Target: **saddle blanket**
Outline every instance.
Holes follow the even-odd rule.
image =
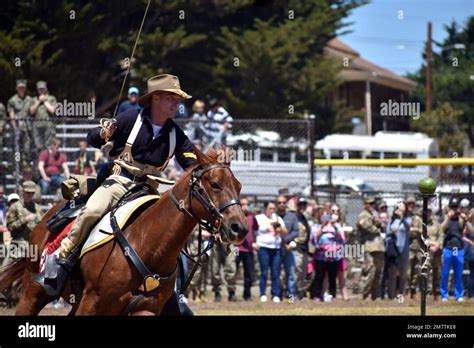
[[[80,253],[80,258],[88,252],[97,248],[100,246],[105,244],[115,237],[110,224],[110,211],[94,227],[90,233]],[[138,209],[148,203],[153,203],[151,202],[156,201],[161,197],[158,195],[147,195],[135,199],[125,204],[116,210],[115,215],[118,224],[122,229]],[[47,255],[59,255],[59,247],[61,242],[68,234],[75,220],[72,220],[63,230],[60,234],[53,236],[51,240],[46,244],[41,257],[40,264],[40,271],[44,271]]]
[[[110,222],[110,212],[105,215],[93,229],[89,235],[81,251],[80,258],[88,252],[95,249],[100,246],[103,245],[111,240],[115,237]],[[116,210],[115,215],[118,224],[120,228],[123,228],[134,212],[145,204],[152,201],[156,201],[161,197],[157,195],[148,195],[146,196],[140,197],[132,201],[127,203]]]

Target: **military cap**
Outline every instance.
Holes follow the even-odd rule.
[[[364,203],[369,204],[375,203],[375,198],[372,196],[366,196],[364,199]]]
[[[17,80],[16,81],[16,87],[26,87],[27,83],[27,81],[23,79],[19,79]]]
[[[36,184],[32,181],[25,181],[22,186],[24,191],[24,192],[31,193],[35,193],[36,191]]]
[[[46,89],[47,87],[47,83],[44,81],[39,81],[36,83],[36,87],[37,89],[44,88]]]
[[[384,200],[380,200],[378,204],[378,207],[379,209],[384,207],[388,207],[386,201]]]
[[[411,195],[410,195],[406,197],[405,202],[406,203],[415,203],[416,205],[416,200],[415,196]]]

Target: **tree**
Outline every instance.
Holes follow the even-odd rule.
[[[457,119],[460,126],[463,124],[467,125],[466,129],[471,145],[474,141],[474,129],[472,125],[474,121],[474,101],[471,99],[474,94],[474,82],[472,78],[474,70],[474,17],[470,17],[464,28],[460,28],[458,24],[454,21],[449,25],[444,26],[449,36],[441,43],[436,43],[440,50],[440,52],[434,54],[432,78],[432,98],[435,107],[448,102],[453,108],[462,112],[462,117]],[[419,83],[413,94],[414,101],[421,102],[424,109],[425,101],[425,66],[423,65],[418,72],[410,76],[413,79]],[[462,45],[466,48],[461,50]]]
[[[453,157],[453,155],[457,154],[461,156],[465,142],[468,140],[464,131],[466,127],[459,121],[462,119],[463,111],[453,108],[453,106],[448,103],[443,103],[429,113],[422,113],[418,119],[411,119],[411,128],[415,131],[419,131],[425,133],[429,136],[436,139],[439,147],[439,153],[440,157]]]
[[[337,66],[321,54],[325,43],[335,35],[336,30],[344,27],[343,20],[353,8],[362,4],[364,0],[313,0],[309,1],[221,0],[197,1],[166,0],[153,0],[148,13],[130,72],[128,83],[145,90],[147,78],[163,72],[170,72],[179,76],[184,88],[196,97],[205,98],[212,95],[224,97],[233,117],[256,116],[285,117],[302,114],[304,108],[324,115],[324,129],[331,129],[331,109],[325,108],[325,99],[337,85]],[[35,81],[42,79],[48,81],[50,91],[60,100],[87,101],[95,96],[97,103],[96,110],[99,114],[106,110],[113,110],[147,2],[147,0],[130,0],[126,2],[99,0],[92,2],[81,0],[21,1],[5,0],[0,15],[0,73],[3,82],[0,86],[0,99],[5,101],[13,94],[16,78],[28,78],[31,92]],[[240,69],[229,69],[234,57],[240,58]],[[290,104],[294,107],[294,114],[288,113]]]

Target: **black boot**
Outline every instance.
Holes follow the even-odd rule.
[[[219,303],[221,302],[222,298],[221,294],[219,294],[221,293],[217,291],[216,293],[215,291],[215,295],[214,302]]]
[[[182,301],[180,301],[179,296],[175,291],[170,298],[165,304],[160,315],[165,316],[175,316],[179,315],[188,316],[193,316],[194,314],[193,312],[187,304]]]
[[[76,262],[78,250],[78,248],[75,249],[68,258],[59,258],[55,255],[49,255],[46,261],[45,270],[40,273],[33,276],[32,280],[40,284],[44,288],[47,295],[54,299],[56,299],[60,297],[65,287],[70,274]]]
[[[237,302],[237,299],[234,291],[230,291],[228,297],[228,301],[231,302]]]

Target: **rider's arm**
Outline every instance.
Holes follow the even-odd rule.
[[[181,129],[176,128],[176,145],[175,156],[180,166],[185,170],[193,164],[196,160],[196,156],[194,152],[193,146],[191,142]]]
[[[125,142],[126,142],[126,138],[134,124],[137,116],[137,111],[134,109],[130,109],[125,112],[121,113],[116,117],[117,123],[117,128],[113,134],[108,141],[123,141],[122,147]],[[97,127],[90,130],[87,136],[87,140],[88,144],[96,148],[101,148],[105,144],[105,140],[100,135],[102,127]]]

